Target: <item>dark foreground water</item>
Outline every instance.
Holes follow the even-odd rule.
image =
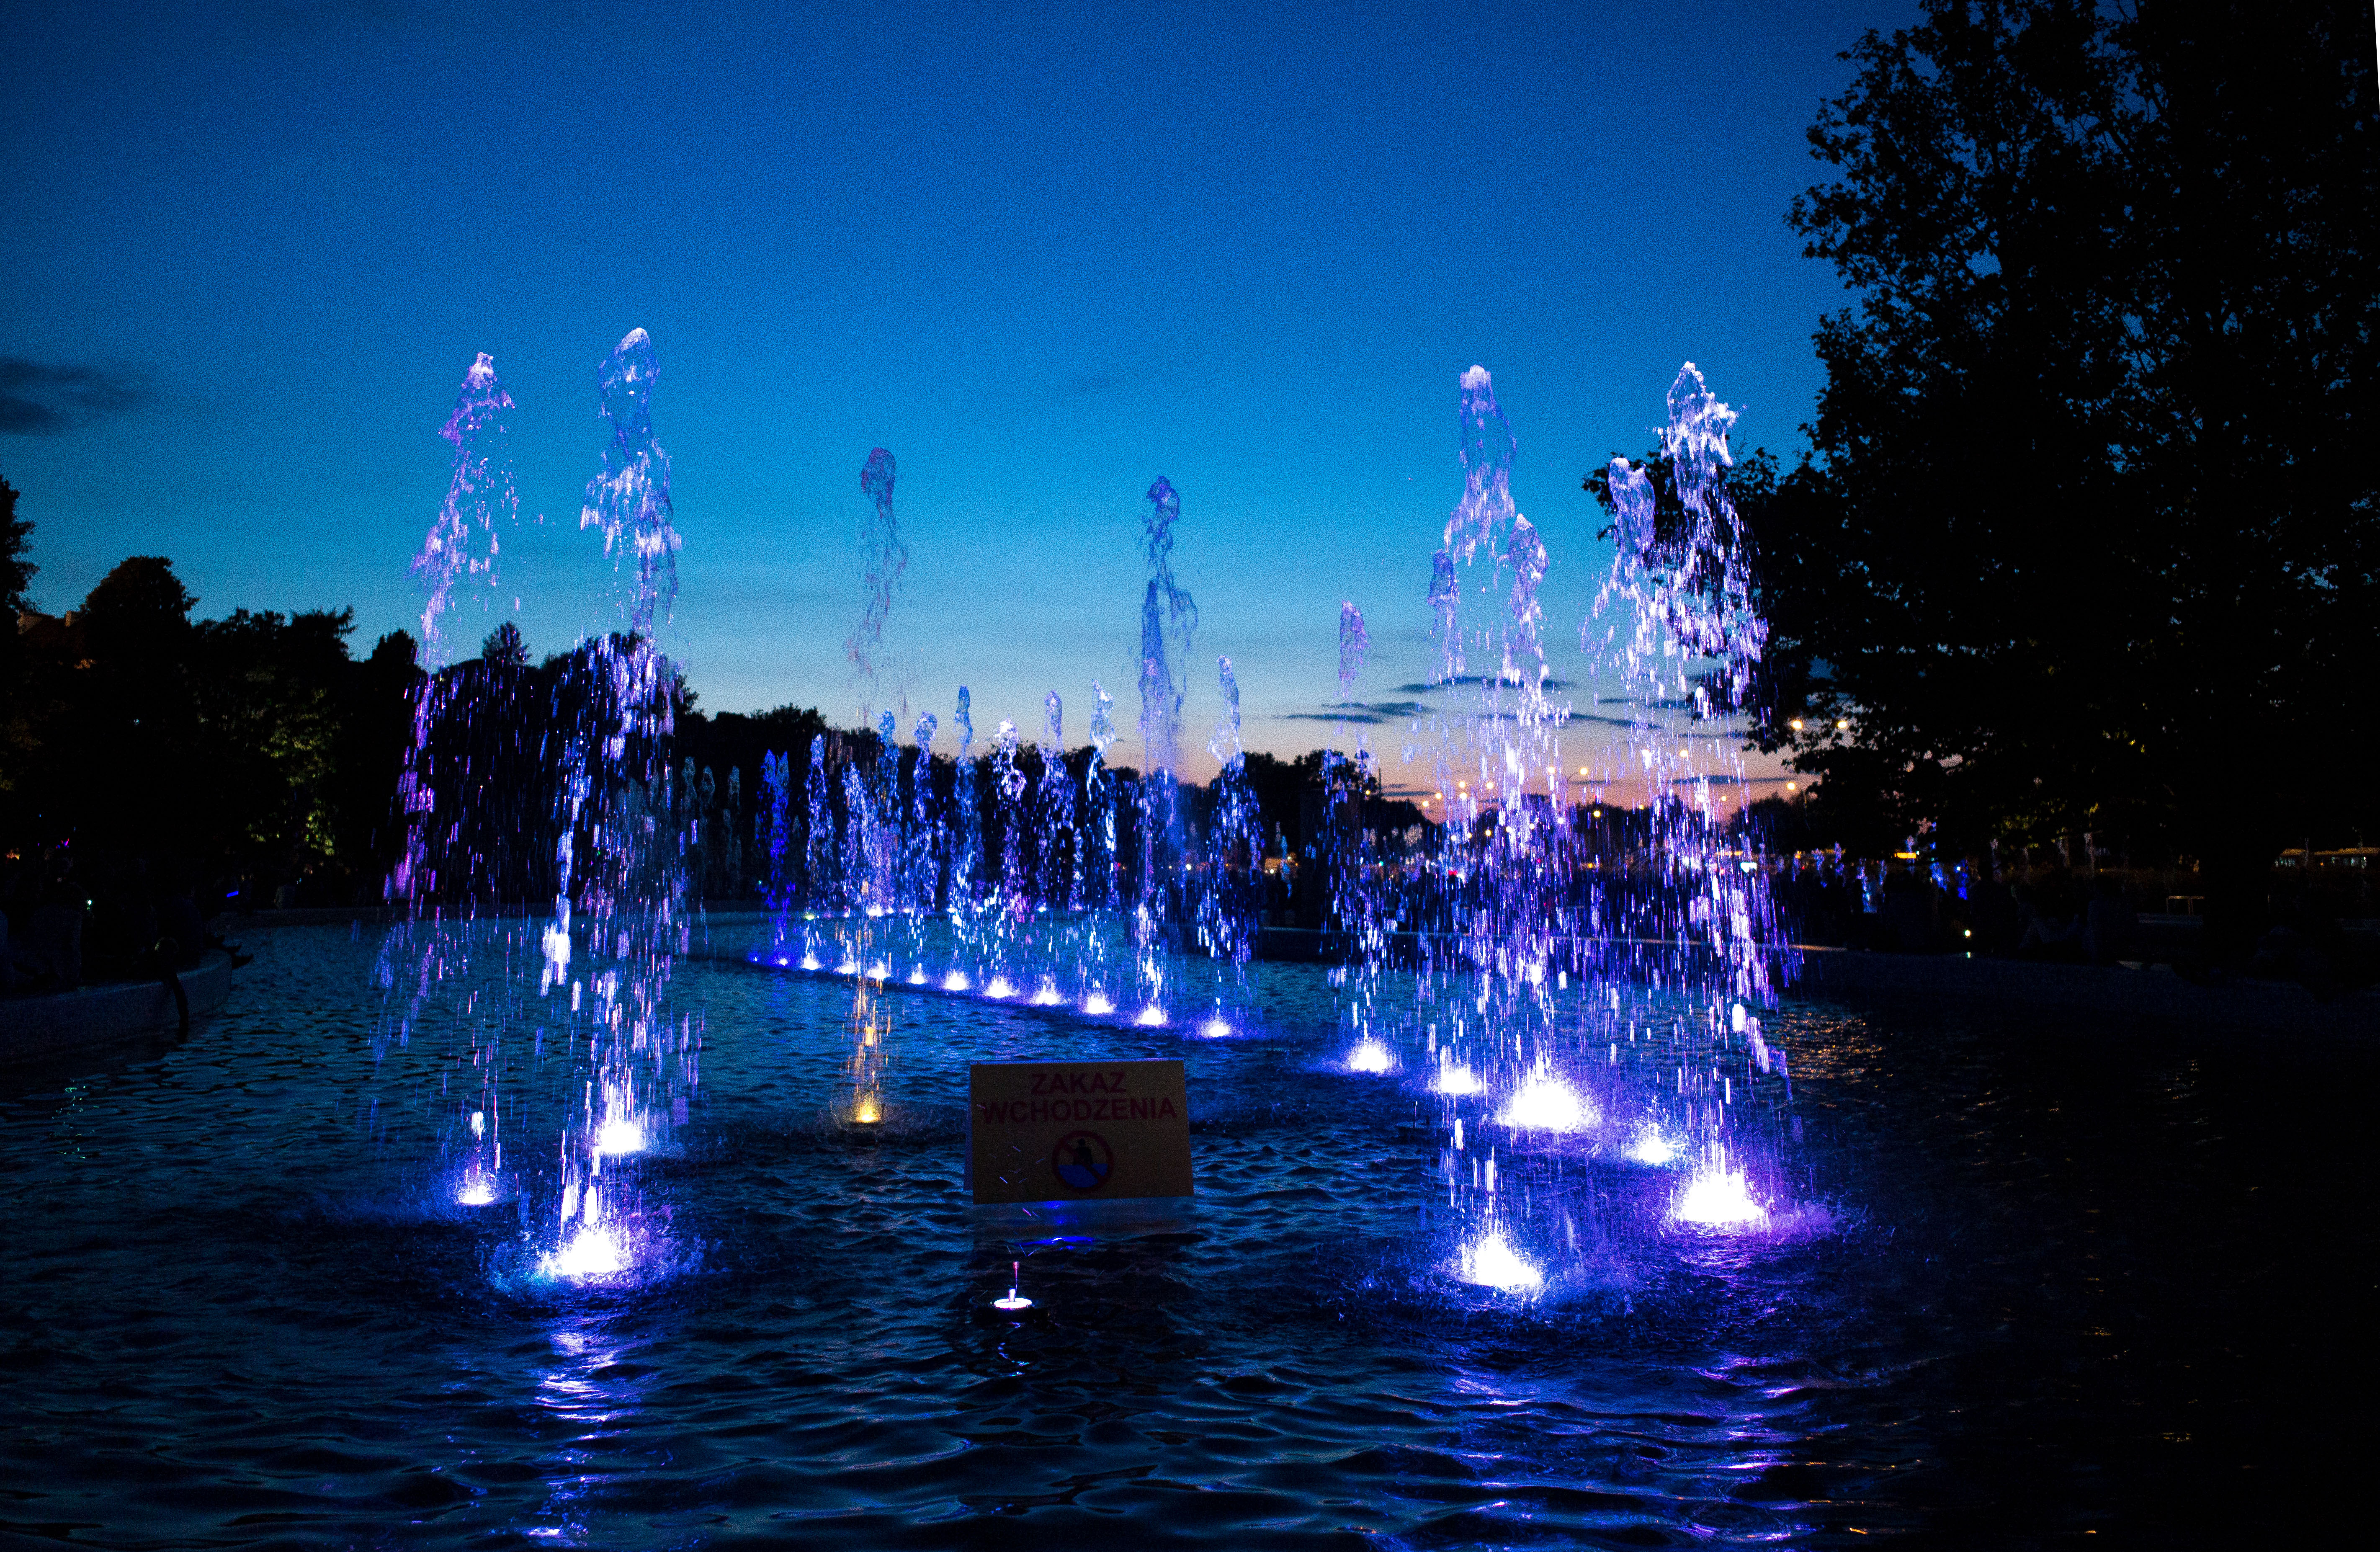
[[[1628,1230],[1548,1298],[1526,1302],[1451,1283],[1433,1145],[1398,1136],[1417,1108],[1409,1089],[1316,1066],[1338,1044],[1319,972],[1274,966],[1273,1027],[1253,1039],[1202,1043],[920,996],[896,1001],[892,1123],[878,1141],[847,1140],[824,1112],[844,1061],[848,988],[721,964],[683,966],[674,995],[709,1018],[702,1088],[674,1157],[643,1167],[648,1199],[666,1210],[674,1271],[637,1291],[572,1291],[520,1276],[516,1219],[441,1210],[426,1160],[451,1073],[416,1044],[374,1061],[370,941],[337,928],[268,934],[225,1013],[179,1043],[0,1076],[0,1545],[121,1546],[1442,1547],[1869,1543],[1880,1535],[1981,1546],[2255,1543],[2314,1523],[2366,1521],[2375,1204],[2368,1052],[2017,1026],[1952,1008],[1916,1021],[1791,1006],[1768,1028],[1790,1049],[1803,1138],[1788,1172],[1815,1232],[1751,1241]],[[1128,1237],[1062,1240],[979,1219],[959,1194],[965,1061],[1082,1054],[1187,1056],[1201,1195],[1186,1219]],[[988,1308],[1020,1255],[1036,1309],[1013,1318]]]

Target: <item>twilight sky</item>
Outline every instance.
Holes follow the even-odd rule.
[[[1911,3],[1169,6],[475,6],[409,0],[161,6],[12,5],[8,106],[0,127],[12,204],[0,241],[0,467],[33,523],[40,606],[66,610],[127,553],[168,554],[205,613],[353,605],[358,650],[420,612],[405,568],[446,490],[449,448],[436,437],[475,351],[490,351],[509,391],[523,527],[506,540],[501,600],[540,654],[610,623],[600,541],[577,517],[601,444],[594,370],[628,327],[649,330],[662,363],[653,424],[674,460],[682,586],[671,644],[710,710],[814,703],[842,721],[883,702],[947,714],[957,685],[973,686],[978,725],[1038,727],[1042,693],[1057,688],[1079,744],[1098,677],[1132,741],[1143,491],[1161,473],[1182,492],[1175,567],[1201,610],[1184,744],[1207,767],[1216,653],[1234,658],[1251,746],[1289,754],[1329,740],[1340,600],[1365,610],[1374,644],[1363,699],[1425,700],[1428,562],[1457,494],[1457,374],[1484,363],[1520,440],[1513,492],[1549,548],[1546,631],[1578,711],[1597,709],[1577,629],[1611,557],[1579,476],[1614,453],[1644,451],[1682,360],[1744,411],[1737,444],[1792,452],[1820,382],[1808,336],[1845,293],[1781,224],[1787,202],[1819,176],[1803,134],[1862,28],[1908,25]],[[861,616],[859,470],[875,445],[893,451],[908,565],[878,685],[856,683],[841,646]],[[1612,727],[1584,719],[1565,735],[1565,764],[1603,770]],[[1391,765],[1427,738],[1394,714],[1366,731]],[[500,615],[464,615],[465,652]]]

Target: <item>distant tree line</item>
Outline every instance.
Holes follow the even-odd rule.
[[[195,600],[163,556],[132,556],[112,570],[75,610],[51,617],[30,608],[30,521],[16,513],[17,492],[0,482],[0,593],[17,624],[0,633],[0,841],[21,867],[70,867],[96,889],[140,873],[198,884],[241,905],[379,903],[414,834],[425,873],[413,898],[455,908],[546,903],[554,894],[564,767],[573,740],[611,715],[609,671],[592,641],[538,661],[509,621],[492,630],[477,656],[429,673],[409,632],[390,631],[358,656],[350,609],[232,613],[194,619]],[[689,888],[710,899],[757,899],[771,879],[762,767],[768,754],[789,756],[792,888],[812,897],[829,885],[810,876],[807,826],[814,788],[839,836],[849,828],[847,770],[879,803],[883,747],[876,731],[834,729],[812,708],[706,714],[682,676],[669,687],[669,731],[652,752],[666,790],[640,796],[686,830]],[[1318,750],[1289,760],[1251,753],[1245,766],[1270,852],[1296,854],[1317,843],[1325,755]],[[1136,770],[1113,769],[1119,859],[1137,867]],[[978,783],[978,830],[993,873],[1007,843],[1004,809],[986,780]],[[1413,805],[1385,798],[1366,772],[1364,820],[1400,832],[1425,821]],[[950,823],[958,768],[946,751],[925,770],[933,814]],[[1185,837],[1202,834],[1211,795],[1191,784],[1178,797]],[[1042,751],[1024,741],[1014,755],[1029,804],[1042,788]],[[893,762],[900,804],[914,808],[918,752],[903,746]],[[1085,746],[1064,756],[1071,783],[1079,791],[1091,752]]]

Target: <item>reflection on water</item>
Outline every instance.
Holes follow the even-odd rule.
[[[340,930],[267,933],[227,1015],[164,1048],[0,1081],[0,1366],[13,1407],[0,1443],[0,1531],[110,1546],[565,1544],[577,1546],[1828,1545],[1897,1532],[2006,1546],[2127,1530],[2172,1543],[2243,1507],[2276,1532],[2320,1480],[2366,1399],[2334,1335],[2359,1328],[2373,1229],[2331,1208],[2375,1184],[2360,1127],[2368,1056],[2114,1045],[2099,1035],[1974,1024],[1897,1025],[1803,1007],[1764,1017],[1766,1040],[1790,1058],[1800,1146],[1775,1158],[1706,1158],[1577,1070],[1549,1073],[1596,1121],[1576,1133],[1475,1107],[1469,1129],[1435,1126],[1451,1064],[1352,1072],[1343,1012],[1320,971],[1266,965],[1231,1040],[895,988],[882,1122],[845,1126],[852,988],[734,965],[686,965],[678,984],[711,1030],[699,1103],[637,1160],[640,1220],[580,1204],[551,1276],[533,1275],[554,1198],[516,1148],[490,1204],[459,1207],[476,1146],[540,1134],[537,1072],[518,1071],[480,1131],[442,1094],[434,1039],[372,1052],[362,951]],[[1096,1053],[1188,1062],[1200,1196],[1186,1210],[998,1218],[967,1207],[958,1187],[965,1062]],[[1473,1170],[1540,1234],[1523,1241],[1446,1211],[1449,1170]]]

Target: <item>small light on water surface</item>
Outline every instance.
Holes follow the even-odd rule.
[[[1498,1120],[1505,1124],[1520,1128],[1566,1132],[1580,1129],[1594,1121],[1593,1111],[1577,1091],[1559,1078],[1543,1073],[1532,1076],[1508,1101]]]
[[[815,971],[820,968],[820,963],[815,954],[805,953],[800,962],[800,967],[807,971]]]
[[[1464,1096],[1480,1092],[1481,1085],[1476,1074],[1465,1065],[1445,1060],[1441,1050],[1441,1061],[1439,1073],[1432,1085],[1433,1092],[1447,1096]]]
[[[966,990],[970,985],[965,974],[954,969],[947,974],[942,982],[942,988],[948,991],[958,992]]]
[[[928,983],[928,976],[924,967],[920,965],[914,968],[907,978],[909,984],[916,986],[922,986]]]
[[[1031,1004],[1038,1006],[1050,1006],[1058,1004],[1063,1000],[1053,982],[1045,981],[1030,999]]]
[[[992,1301],[992,1307],[1004,1311],[1013,1312],[1032,1307],[1034,1302],[1029,1298],[1020,1296],[1017,1291],[1019,1263],[1012,1263],[1012,1283],[1006,1296]]]
[[[1096,1016],[1112,1013],[1116,1005],[1103,991],[1094,990],[1086,997],[1082,1005],[1083,1011],[1087,1013]]]
[[[496,1183],[486,1175],[475,1172],[465,1179],[458,1190],[455,1198],[458,1204],[468,1206],[482,1206],[492,1204],[496,1198]]]
[[[1219,1038],[1230,1036],[1232,1032],[1231,1027],[1225,1020],[1220,1016],[1210,1018],[1200,1025],[1199,1033],[1202,1037],[1209,1038]]]
[[[1532,1291],[1543,1286],[1544,1279],[1539,1269],[1518,1255],[1497,1231],[1492,1230],[1463,1252],[1462,1275],[1465,1281],[1508,1292]]]
[[[1163,1009],[1154,1002],[1144,1007],[1135,1017],[1135,1022],[1139,1025],[1150,1027],[1163,1026],[1166,1022],[1166,1015]]]
[[[993,999],[1005,999],[1014,994],[1014,987],[1002,976],[995,975],[985,988],[985,995]]]
[[[1350,1071],[1367,1073],[1383,1073],[1390,1071],[1394,1064],[1393,1055],[1380,1040],[1367,1037],[1349,1053],[1345,1062]]]

